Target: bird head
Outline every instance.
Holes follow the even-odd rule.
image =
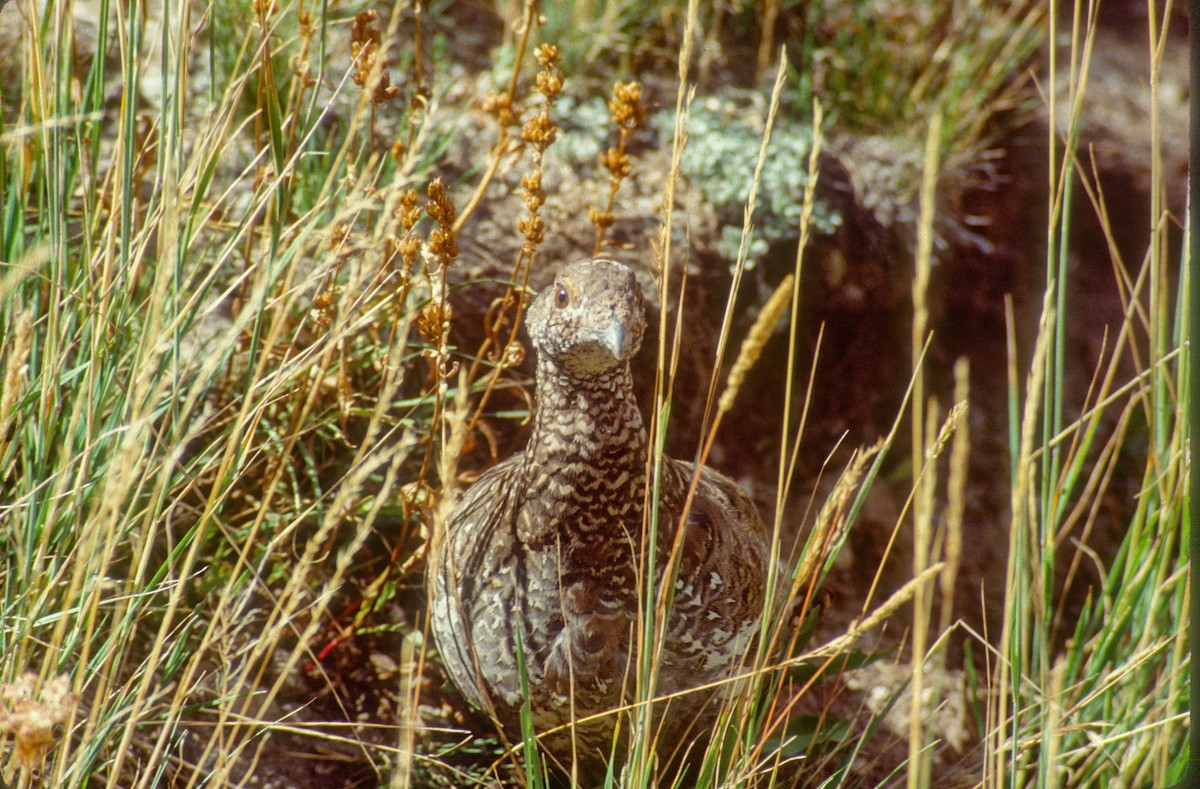
[[[646,323],[643,295],[632,268],[604,257],[578,261],[563,268],[551,284],[541,291],[530,306],[527,315],[527,328],[535,349],[555,362],[559,367],[576,376],[589,376],[602,374],[630,360],[640,347]]]

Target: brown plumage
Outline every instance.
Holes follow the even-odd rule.
[[[647,437],[633,392],[629,361],[640,346],[645,326],[644,299],[631,269],[614,261],[594,258],[566,266],[528,309],[527,328],[537,355],[537,408],[532,435],[525,451],[491,468],[472,486],[446,522],[443,536],[431,553],[428,578],[432,630],[447,671],[469,702],[493,714],[510,739],[519,739],[519,712],[522,700],[517,643],[523,653],[533,723],[539,733],[629,702],[633,696],[639,604],[637,576],[643,561]],[[738,668],[757,629],[764,604],[767,552],[763,525],[751,501],[733,481],[707,467],[702,470],[683,539],[674,597],[665,632],[655,695],[675,693],[726,678]],[[585,771],[603,763],[611,749],[614,715],[543,738],[543,746],[565,766],[576,757]],[[656,567],[666,564],[693,471],[692,464],[665,458],[662,471]],[[663,756],[705,722],[711,694],[700,692],[673,700],[658,734]]]

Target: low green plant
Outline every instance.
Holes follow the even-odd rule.
[[[1185,238],[1179,262],[1168,259],[1158,102],[1152,87],[1150,102],[1151,191],[1148,248],[1139,270],[1129,275],[1118,269],[1117,286],[1128,309],[1076,419],[1068,419],[1068,393],[1064,382],[1066,322],[1078,308],[1068,290],[1070,219],[1076,185],[1081,187],[1104,227],[1113,261],[1121,261],[1097,173],[1081,167],[1077,134],[1098,22],[1094,12],[1075,6],[1067,64],[1072,92],[1051,98],[1050,115],[1056,118],[1056,102],[1065,100],[1070,121],[1065,139],[1051,131],[1052,199],[1048,214],[1046,299],[1024,398],[1012,401],[1013,508],[1004,630],[994,670],[997,693],[991,706],[984,775],[994,783],[1101,785],[1170,785],[1182,779],[1189,759],[1186,741],[1188,681],[1186,643],[1188,552],[1185,493],[1191,469],[1185,449],[1191,379],[1183,350],[1190,316],[1184,295],[1192,286]],[[1092,589],[1077,621],[1068,621],[1053,579],[1060,574],[1074,579],[1082,564],[1101,561],[1083,546],[1095,528],[1119,468],[1140,468],[1141,476],[1115,556],[1100,565],[1101,583]],[[1149,84],[1155,87],[1170,18],[1157,19],[1151,10]],[[1137,359],[1132,378],[1118,372],[1128,356]],[[1075,545],[1064,572],[1062,547],[1069,542]],[[1051,36],[1061,22],[1051,14]]]

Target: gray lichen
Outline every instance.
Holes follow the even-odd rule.
[[[749,104],[720,97],[707,97],[695,100],[688,119],[688,141],[682,162],[683,172],[692,185],[699,190],[725,224],[722,231],[721,255],[732,261],[736,259],[741,237],[744,211],[756,167],[767,115],[765,102],[759,94],[750,94]],[[777,115],[763,166],[748,246],[747,266],[752,266],[773,242],[797,238],[812,144],[812,128],[809,122]],[[831,234],[840,224],[842,218],[834,208],[818,198],[812,216],[812,231],[821,234]],[[669,141],[673,127],[673,112],[660,112],[651,119],[661,138]]]

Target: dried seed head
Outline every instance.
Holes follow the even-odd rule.
[[[540,190],[543,175],[543,171],[540,167],[522,177],[521,182],[522,188],[528,192],[534,192]]]
[[[420,219],[421,209],[419,205],[419,194],[416,189],[408,189],[401,194],[396,211],[397,217],[402,227],[407,231],[411,231]]]
[[[448,265],[459,253],[454,232],[448,229],[439,228],[432,231],[429,238],[429,251],[439,259],[444,265]]]
[[[536,88],[548,101],[552,101],[558,96],[562,89],[563,85],[563,79],[557,72],[544,71],[537,73],[536,80]]]
[[[542,186],[543,171],[540,167],[522,177],[521,183],[524,194],[524,203],[530,211],[536,213],[545,202],[546,194]]]
[[[426,209],[430,217],[442,227],[452,226],[456,217],[456,212],[453,204],[448,197],[444,184],[440,178],[436,178],[428,184],[427,193],[429,200]]]
[[[935,441],[926,451],[926,458],[931,461],[939,457],[968,409],[968,404],[965,400],[956,404],[951,410],[941,428]]]
[[[436,177],[428,186],[427,193],[429,200],[426,205],[426,211],[439,226],[430,233],[428,245],[428,252],[435,256],[441,265],[448,267],[459,253],[453,226],[456,218],[456,210],[448,195],[441,179]]]
[[[354,64],[353,82],[364,88],[369,82],[371,72],[376,64],[377,54],[381,44],[381,33],[373,26],[377,15],[373,9],[357,13],[351,31],[351,53]],[[371,95],[371,103],[377,106],[393,99],[399,94],[399,88],[390,84],[390,76],[385,72],[381,72]]]
[[[313,320],[319,328],[324,329],[328,328],[332,323],[334,319],[334,293],[328,289],[318,294],[313,300],[312,311]]]
[[[523,128],[521,133],[522,139],[538,148],[543,150],[555,141],[557,134],[557,125],[544,110],[530,119]]]
[[[0,390],[0,448],[2,448],[9,428],[14,418],[15,405],[29,376],[28,361],[32,343],[33,312],[29,310],[21,311],[11,335],[6,339],[7,351],[4,364],[4,373]]]
[[[354,46],[371,43],[378,44],[382,40],[379,31],[373,25],[378,13],[373,10],[365,10],[356,14],[351,30],[352,52]]]
[[[351,46],[351,52],[355,65],[354,71],[352,75],[352,80],[361,87],[365,85],[369,76],[371,59],[373,59],[371,43],[365,44],[353,43]]]
[[[352,229],[352,224],[348,222],[343,222],[335,224],[329,228],[327,237],[328,249],[335,250],[342,246],[349,239]]]
[[[743,342],[736,360],[728,376],[725,390],[718,401],[719,413],[729,412],[746,375],[757,361],[779,318],[790,303],[793,293],[793,275],[788,274],[776,289],[758,316],[748,335]]]
[[[646,118],[646,111],[642,101],[642,86],[637,82],[616,82],[613,87],[613,93],[608,105],[613,121],[616,125],[624,129],[631,129],[644,125]]]
[[[499,125],[505,128],[516,125],[517,117],[512,108],[512,98],[507,92],[491,94],[485,97],[481,105],[484,112],[494,117]]]
[[[535,214],[518,219],[518,228],[526,240],[525,246],[531,245],[535,246],[541,244],[544,239],[545,224],[540,216]]]
[[[542,68],[536,76],[536,88],[545,98],[547,106],[555,100],[563,88],[563,79],[557,70],[558,50],[555,46],[544,44],[537,48],[535,55]]]
[[[431,302],[419,311],[416,322],[418,330],[424,339],[432,343],[439,343],[441,339],[449,330],[450,321],[452,316],[452,309],[449,304],[443,305],[436,302]]]
[[[588,211],[589,220],[598,228],[604,230],[612,226],[615,222],[615,215],[611,212],[602,212],[593,208]]]
[[[542,69],[551,69],[556,67],[559,55],[559,51],[557,46],[549,44],[542,44],[535,49],[534,55]]]
[[[600,155],[600,162],[603,167],[608,170],[614,179],[621,180],[628,176],[631,171],[631,164],[628,155],[622,150],[618,148],[610,148]]]
[[[371,100],[373,104],[377,106],[385,103],[395,98],[399,92],[399,87],[390,84],[390,75],[383,71],[380,75],[379,80],[374,89]]]
[[[412,269],[416,264],[419,258],[421,249],[421,240],[415,237],[410,237],[401,241],[399,245],[399,251],[406,269]]]
[[[275,0],[255,0],[252,4],[252,10],[259,24],[264,25],[267,19],[274,14],[277,7]]]
[[[372,10],[368,10],[357,13],[351,29],[351,54],[354,65],[353,81],[360,86],[365,85],[374,62],[375,52],[381,41],[380,32],[372,25],[378,14]]]
[[[31,770],[40,766],[45,757],[58,740],[53,728],[65,722],[78,702],[78,697],[70,691],[70,680],[65,674],[51,679],[38,689],[39,677],[30,671],[14,682],[0,685],[0,738],[13,737],[15,762],[22,767]]]

